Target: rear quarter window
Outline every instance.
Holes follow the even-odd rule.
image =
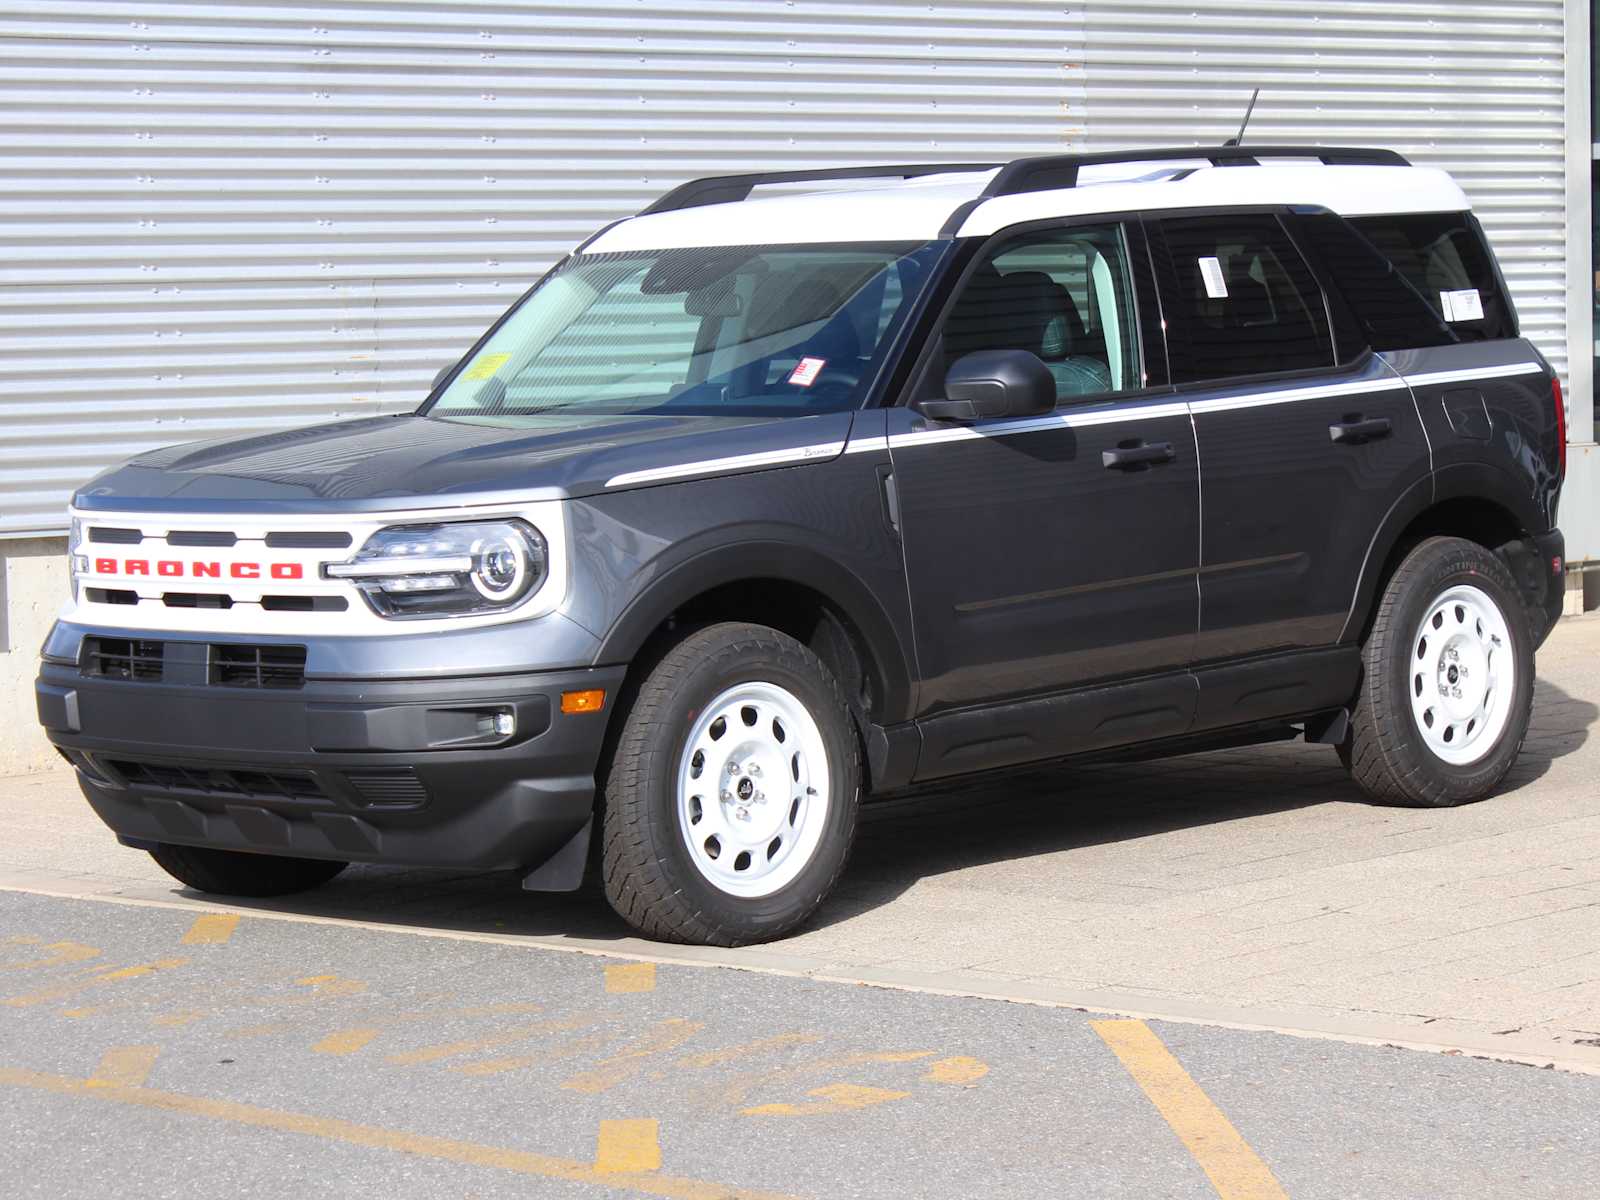
[[[1480,226],[1470,213],[1433,213],[1342,218],[1328,213],[1303,219],[1303,230],[1375,350],[1406,349],[1517,337],[1516,316]]]

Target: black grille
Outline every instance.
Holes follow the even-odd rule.
[[[346,776],[367,806],[387,808],[419,807],[427,801],[427,793],[421,781],[410,771],[351,773]]]
[[[305,677],[306,647],[299,646],[212,644],[210,660],[210,682],[222,686],[271,689],[296,689],[303,685]]]
[[[352,543],[352,537],[348,532],[334,531],[301,531],[297,532],[268,532],[264,543],[270,548],[336,549],[349,547]]]
[[[175,607],[205,609],[228,609],[234,605],[230,596],[224,594],[208,593],[183,593],[169,592],[162,595],[163,604],[168,607]]]
[[[158,681],[163,677],[164,643],[160,641],[90,637],[85,639],[81,663],[83,674],[123,680]]]
[[[139,544],[143,539],[142,532],[137,529],[106,527],[90,527],[88,533],[89,542],[97,543],[120,544]]]
[[[131,785],[167,792],[190,793],[234,798],[312,800],[325,798],[325,793],[310,772],[272,768],[213,768],[156,763],[133,760],[106,760],[106,764]]]
[[[92,603],[124,605],[138,605],[139,597],[135,591],[123,589],[103,589],[90,587],[85,589],[87,599]]]
[[[264,595],[259,602],[264,611],[305,611],[309,612],[346,611],[349,604],[343,596],[312,596]]]
[[[175,546],[204,547],[230,547],[236,544],[237,539],[234,533],[227,531],[170,531],[166,538],[168,545]]]

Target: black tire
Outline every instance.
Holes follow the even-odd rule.
[[[616,743],[604,787],[601,825],[603,884],[608,901],[623,919],[647,938],[681,943],[732,946],[768,941],[792,932],[814,913],[843,873],[856,830],[861,776],[860,746],[844,692],[827,667],[801,643],[775,630],[754,624],[722,623],[692,632],[663,656],[639,685]],[[744,683],[776,684],[801,702],[815,724],[827,756],[829,800],[815,849],[793,880],[766,897],[730,895],[703,874],[691,858],[678,805],[677,778],[689,736],[701,711],[727,689]]]
[[[151,857],[168,873],[187,886],[201,892],[248,897],[271,897],[309,890],[332,880],[349,864],[340,861],[293,858],[163,843],[150,850]]]
[[[1388,583],[1363,650],[1362,678],[1351,716],[1351,735],[1339,749],[1340,760],[1371,799],[1382,804],[1417,807],[1447,807],[1484,799],[1499,785],[1519,754],[1528,730],[1533,696],[1534,651],[1520,595],[1508,569],[1489,549],[1460,538],[1434,537],[1419,543],[1404,559]],[[1440,757],[1425,740],[1411,701],[1411,688],[1424,689],[1426,672],[1412,665],[1427,640],[1411,641],[1437,598],[1458,584],[1475,588],[1491,599],[1502,615],[1516,666],[1505,725],[1481,756],[1470,763],[1454,764]]]

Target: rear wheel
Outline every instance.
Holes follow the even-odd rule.
[[[152,858],[168,873],[187,886],[202,892],[251,897],[268,897],[308,890],[330,881],[348,865],[344,862],[273,856],[161,843],[150,851]]]
[[[1531,714],[1534,668],[1533,650],[1516,585],[1504,564],[1486,548],[1459,538],[1431,538],[1413,548],[1390,580],[1363,652],[1363,680],[1352,715],[1350,740],[1340,748],[1340,758],[1371,798],[1388,804],[1441,807],[1482,799],[1500,783],[1520,752]]]
[[[735,946],[768,940],[792,931],[812,915],[842,873],[856,827],[860,780],[859,746],[842,689],[824,664],[800,642],[767,627],[727,622],[696,631],[670,650],[644,680],[624,723],[609,772],[604,801],[602,861],[606,896],[618,913],[644,935],[661,940]]]

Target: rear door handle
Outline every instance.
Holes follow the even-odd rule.
[[[1336,443],[1359,444],[1388,436],[1392,433],[1392,422],[1387,418],[1362,419],[1356,418],[1329,425],[1329,432],[1331,440]]]
[[[1102,451],[1103,467],[1110,469],[1125,469],[1155,464],[1175,460],[1176,453],[1171,443],[1154,443],[1123,446]]]

